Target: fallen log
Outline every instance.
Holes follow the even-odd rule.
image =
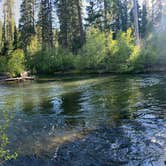
[[[18,77],[14,78],[10,78],[4,79],[5,82],[18,81],[32,80],[35,80],[35,77]]]

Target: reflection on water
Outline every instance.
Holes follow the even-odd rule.
[[[163,163],[166,156],[166,80],[166,75],[141,75],[139,76],[112,76],[108,77],[80,78],[76,78],[73,80],[69,78],[62,78],[56,81],[40,81],[40,83],[35,82],[30,84],[22,84],[0,85],[0,110],[6,109],[13,117],[7,132],[11,141],[10,146],[13,150],[17,150],[21,156],[28,155],[48,156],[53,157],[57,148],[69,141],[76,141],[77,148],[84,148],[86,153],[91,148],[93,156],[103,155],[103,160],[98,161],[102,163],[105,157],[110,163],[121,160],[115,157],[120,155],[122,160],[129,165],[139,165],[140,163],[145,165],[149,163],[156,164]],[[92,144],[107,148],[100,149],[106,151],[101,154],[96,153],[95,148],[88,146]],[[84,152],[79,153],[68,144],[65,148],[72,152],[81,155],[88,160]],[[126,149],[120,144],[126,140]],[[101,130],[103,127],[108,129],[108,132]],[[58,152],[63,156],[63,148]],[[83,139],[87,141],[83,143],[78,141]],[[0,116],[0,121],[3,120]],[[116,130],[120,132],[113,132]]]

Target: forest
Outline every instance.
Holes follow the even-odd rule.
[[[162,48],[166,40],[166,36],[165,32],[166,28],[165,13],[165,3],[161,0],[146,1],[140,2],[136,0],[82,0],[22,0],[20,8],[20,17],[18,26],[14,18],[14,0],[5,0],[3,4],[3,17],[0,23],[0,73],[7,73],[12,76],[17,76],[23,71],[27,70],[37,74],[53,74],[57,72],[102,73],[121,73],[140,72],[164,70],[166,50]]]

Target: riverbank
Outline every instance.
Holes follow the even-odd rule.
[[[154,67],[156,68],[147,69],[143,71],[127,72],[108,72],[101,70],[90,70],[80,71],[76,70],[64,71],[55,72],[52,74],[38,74],[40,73],[36,74],[37,79],[38,78],[45,78],[56,77],[73,76],[81,76],[90,75],[99,76],[120,75],[129,75],[150,74],[165,73],[166,71],[166,66],[162,66],[164,67]]]
[[[166,66],[164,65],[159,67],[148,68],[142,71],[123,72],[107,72],[103,70],[89,70],[81,71],[75,70],[63,71],[55,72],[51,74],[39,74],[39,73],[35,75],[31,76],[25,75],[26,76],[17,77],[13,77],[13,78],[8,76],[7,74],[3,73],[0,74],[0,83],[9,82],[21,82],[29,80],[31,81],[32,80],[39,79],[40,77],[40,80],[56,80],[50,77],[66,77],[68,76],[73,77],[90,75],[97,76],[101,76],[118,75],[131,75],[148,74],[162,73],[166,72]]]

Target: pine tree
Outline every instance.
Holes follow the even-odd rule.
[[[128,28],[128,6],[127,8],[128,4],[127,0],[125,0],[121,3],[123,5],[120,6],[121,10],[121,30],[126,32]]]
[[[13,50],[15,50],[19,47],[18,40],[18,31],[16,25],[14,28],[14,33],[13,46]]]
[[[134,4],[133,14],[134,16],[134,25],[136,40],[136,44],[139,45],[140,43],[139,27],[139,23],[138,12],[138,4],[137,0],[133,0]]]
[[[79,0],[73,0],[71,4],[70,13],[71,11],[71,22],[69,26],[69,34],[71,31],[70,38],[71,46],[70,46],[73,53],[77,53],[78,50],[83,46],[84,42],[84,36],[82,20],[82,14],[81,16],[82,10],[81,6],[82,2]]]
[[[141,18],[140,34],[140,35],[143,39],[146,35],[147,31],[147,24],[148,22],[147,17],[147,9],[145,1],[143,4]]]
[[[159,30],[161,27],[162,13],[163,9],[162,0],[152,0],[152,24],[156,30]]]
[[[59,42],[60,44],[63,48],[71,50],[73,53],[77,53],[78,49],[80,49],[83,45],[85,41],[83,26],[82,19],[82,6],[81,8],[82,1],[80,0],[75,0],[71,1],[67,0],[59,0],[58,4],[57,5],[57,13],[59,20],[60,27],[59,38]]]
[[[101,30],[102,30],[102,17],[101,8],[97,0],[90,0],[90,2],[89,2],[87,7],[86,8],[87,14],[87,18],[85,19],[86,23],[85,25],[86,27],[90,27],[92,26]]]
[[[77,9],[78,15],[78,22],[79,26],[80,40],[80,46],[78,47],[82,47],[85,41],[85,36],[83,28],[82,15],[82,11],[81,7],[82,3],[80,0],[76,0]]]
[[[59,0],[59,2],[57,4],[57,13],[59,20],[60,27],[59,38],[59,42],[61,46],[65,49],[68,49],[69,47],[69,29],[70,21],[69,23],[70,19],[69,20],[70,16],[70,11],[69,7],[68,0]]]
[[[13,40],[14,24],[15,26],[14,22],[13,13],[13,0],[5,0],[3,7],[4,20],[3,23],[3,31],[2,40],[3,44],[2,49],[2,53],[3,55],[7,55],[9,50],[11,49]]]
[[[2,45],[2,29],[3,27],[1,19],[0,22],[0,51],[1,53]]]
[[[34,11],[35,5],[35,0],[23,0],[20,8],[20,16],[19,25],[20,37],[21,45],[26,55],[27,53],[27,46],[30,44],[32,36],[36,35],[35,34],[35,15]]]
[[[41,39],[42,49],[46,49],[54,47],[53,46],[53,36],[52,21],[53,21],[52,18],[52,0],[41,0],[40,5],[39,17],[38,22],[38,26],[39,26],[41,30],[40,34],[41,32]]]

